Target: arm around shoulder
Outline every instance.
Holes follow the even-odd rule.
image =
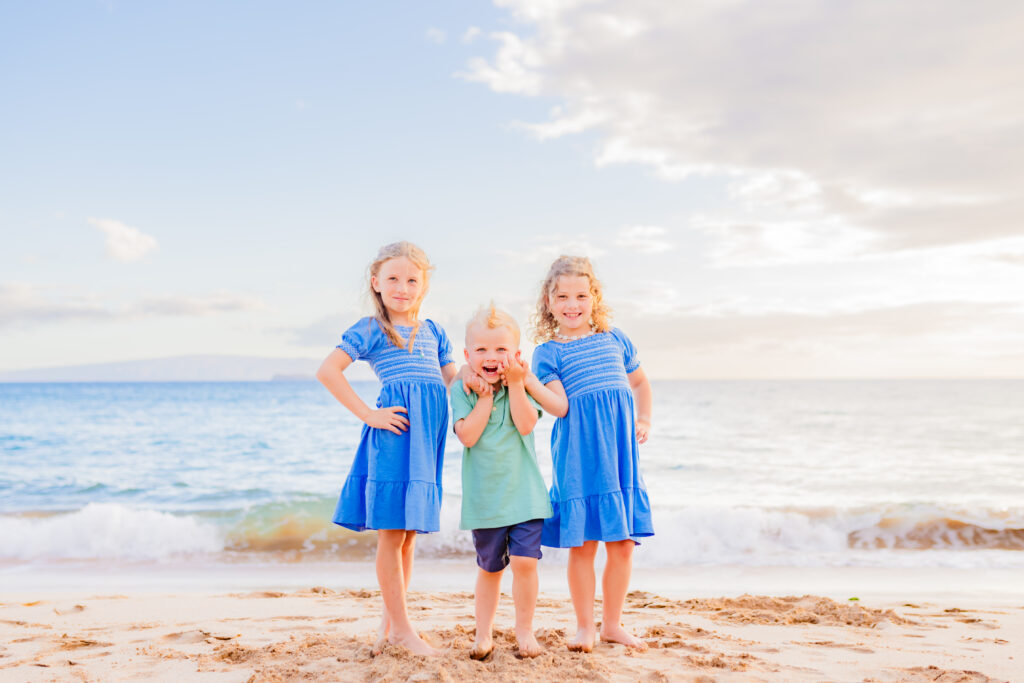
[[[528,392],[544,410],[556,417],[565,417],[568,412],[568,400],[564,388],[559,380],[552,380],[545,385],[531,372],[526,379],[525,387]]]

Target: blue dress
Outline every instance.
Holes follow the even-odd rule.
[[[552,433],[553,482],[550,494],[554,515],[544,522],[542,544],[551,547],[579,547],[586,541],[620,541],[653,535],[649,497],[639,468],[633,397],[626,375],[639,367],[636,349],[621,329],[613,328],[610,332],[597,334],[565,343],[549,341],[535,348],[532,368],[542,383],[560,380],[567,394],[569,405],[567,416],[556,420]]]
[[[431,532],[440,530],[441,477],[448,420],[447,390],[439,369],[452,362],[452,349],[444,330],[431,320],[423,320],[416,334],[412,353],[391,343],[374,317],[367,317],[360,320],[345,332],[338,347],[355,360],[367,360],[382,384],[376,407],[404,406],[410,427],[399,436],[386,429],[377,429],[364,425],[353,463],[339,499],[333,519],[336,524],[358,531],[369,529],[401,529]],[[400,335],[407,339],[412,327],[395,326]]]

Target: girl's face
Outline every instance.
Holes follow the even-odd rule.
[[[548,295],[548,306],[560,328],[560,333],[569,336],[575,336],[589,330],[590,321],[593,308],[593,302],[589,278],[585,276],[574,276],[564,275],[557,278],[552,289]]]
[[[424,272],[405,256],[386,260],[381,266],[376,276],[371,276],[371,285],[374,291],[380,294],[384,305],[396,323],[401,324],[411,322],[411,316],[418,307],[424,290]]]

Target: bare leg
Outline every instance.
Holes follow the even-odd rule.
[[[534,657],[542,653],[543,649],[537,641],[533,631],[533,619],[538,593],[537,559],[532,557],[512,556],[510,560],[513,573],[513,596],[515,607],[515,617],[516,621],[515,630],[519,657]]]
[[[406,541],[407,532],[403,530],[379,530],[378,535],[378,542],[376,564],[377,575],[384,604],[389,633],[386,641],[390,643],[402,646],[419,655],[436,655],[440,653],[421,640],[413,628],[408,617],[405,597],[406,583],[402,548]]]
[[[476,635],[474,644],[470,654],[470,658],[481,660],[486,658],[493,649],[492,630],[500,595],[500,587],[503,571],[489,572],[479,568],[475,591],[475,605]]]
[[[605,542],[607,561],[602,580],[603,600],[603,615],[600,636],[603,641],[619,643],[640,651],[648,649],[646,643],[625,630],[621,623],[622,611],[631,575],[632,554],[636,544],[631,540],[627,539],[622,541]]]
[[[570,651],[590,652],[593,648],[596,634],[596,626],[594,618],[594,604],[596,580],[594,568],[594,562],[598,545],[598,541],[585,541],[582,546],[570,548],[567,574],[570,592],[577,620],[577,634],[568,645]]]
[[[410,583],[413,564],[414,550],[415,542],[417,535],[416,531],[406,530],[405,534],[405,539],[401,547],[404,589],[407,594]],[[378,654],[382,649],[389,635],[390,625],[387,611],[385,607],[382,612],[382,617],[378,632],[378,639],[374,646],[373,650],[374,654]]]

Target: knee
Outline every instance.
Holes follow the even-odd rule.
[[[596,556],[598,547],[598,541],[587,541],[581,546],[570,548],[570,559],[581,561],[593,561]]]
[[[538,560],[536,558],[521,556],[510,556],[510,565],[512,570],[515,575],[526,575],[536,572]]]
[[[609,562],[629,562],[632,556],[635,544],[632,540],[625,540],[616,542],[606,543],[606,549],[607,557]]]
[[[379,530],[377,533],[377,539],[378,549],[392,550],[396,551],[402,549],[405,543],[405,535],[403,530]]]

